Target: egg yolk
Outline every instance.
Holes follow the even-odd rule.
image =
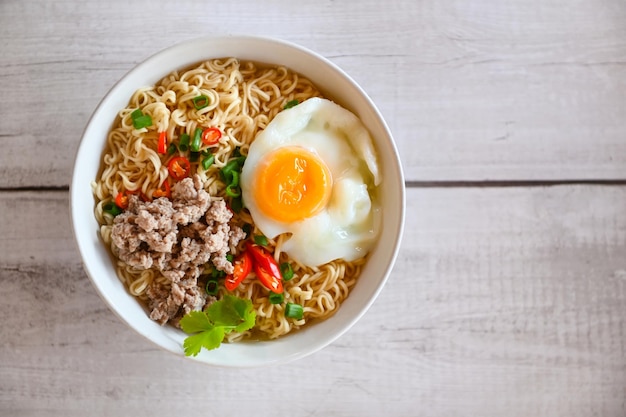
[[[332,183],[332,178],[329,170],[325,163],[315,154],[301,147],[293,146],[287,146],[270,152],[259,166],[256,173],[254,192],[255,199],[260,210],[269,217],[282,222],[293,222],[313,216],[325,207],[331,195]]]

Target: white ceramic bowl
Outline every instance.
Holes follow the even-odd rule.
[[[310,79],[326,96],[358,115],[371,133],[378,151],[382,170],[381,199],[383,207],[383,228],[379,240],[350,295],[331,318],[279,339],[270,341],[226,344],[215,350],[202,352],[192,359],[214,365],[230,367],[248,367],[282,363],[303,357],[325,347],[349,329],[366,311],[378,295],[390,274],[398,252],[404,224],[405,196],[403,175],[397,151],[390,132],[380,113],[365,92],[346,74],[334,64],[317,54],[294,44],[273,39],[245,36],[227,36],[197,39],[179,44],[159,52],[135,67],[116,84],[102,100],[86,126],[76,157],[71,185],[70,200],[72,223],[76,240],[86,271],[98,292],[111,309],[130,327],[157,345],[178,355],[184,356],[182,344],[186,334],[170,326],[162,326],[150,320],[145,310],[126,290],[116,275],[110,255],[98,236],[98,225],[93,213],[95,203],[89,185],[96,177],[108,132],[119,110],[126,106],[132,94],[137,88],[153,84],[170,72],[213,58],[234,56],[242,59],[284,65]]]

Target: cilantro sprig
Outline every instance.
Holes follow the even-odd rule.
[[[184,351],[186,356],[196,356],[203,348],[210,350],[218,348],[226,335],[232,331],[243,332],[252,328],[255,324],[256,314],[250,300],[226,294],[222,299],[214,302],[204,311],[192,311],[183,317],[180,322],[181,327],[184,332],[190,335],[183,342]]]

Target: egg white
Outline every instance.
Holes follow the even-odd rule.
[[[317,98],[311,98],[292,108],[279,113],[255,139],[249,149],[246,161],[243,167],[240,181],[244,203],[258,228],[268,237],[273,238],[283,233],[292,233],[291,237],[283,246],[282,250],[299,263],[313,267],[338,259],[353,261],[367,254],[375,242],[380,228],[380,210],[375,200],[375,189],[381,182],[375,149],[368,131],[354,114],[329,100]],[[331,174],[333,183],[329,202],[323,210],[311,217],[295,222],[283,222],[266,216],[259,208],[255,200],[253,191],[255,172],[262,160],[271,152],[283,146],[300,146],[317,155],[327,166]]]

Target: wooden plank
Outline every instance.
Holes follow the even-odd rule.
[[[159,350],[127,328],[105,307],[83,272],[70,234],[66,192],[0,192],[0,212],[5,213],[0,226],[0,293],[4,294],[0,309],[4,322],[0,329],[0,414],[26,416],[102,416],[134,413],[163,416],[182,413],[216,415],[286,415],[295,412],[305,415],[366,416],[555,416],[623,415],[626,390],[626,226],[626,187],[572,186],[565,187],[409,189],[406,232],[398,263],[385,289],[364,318],[343,337],[317,354],[288,365],[256,370],[231,370],[200,366]],[[266,386],[279,396],[267,395]]]
[[[172,44],[204,34],[220,32],[261,34],[297,42],[326,56],[353,76],[378,104],[393,131],[409,181],[557,180],[568,179],[626,179],[625,103],[626,5],[622,0],[577,1],[564,7],[562,0],[501,2],[496,0],[433,2],[421,0],[394,0],[381,7],[378,1],[340,2],[325,1],[307,5],[283,0],[268,5],[250,0],[216,7],[204,2],[130,2],[115,0],[106,3],[88,2],[76,9],[73,2],[1,2],[0,7],[0,37],[3,41],[0,57],[0,87],[5,95],[0,102],[0,187],[65,187],[69,182],[74,152],[88,118],[109,87],[136,63]],[[216,31],[203,32],[207,19],[222,23]],[[145,10],[161,10],[153,15]]]

